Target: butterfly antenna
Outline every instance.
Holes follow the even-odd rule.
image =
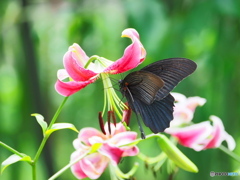
[[[118,80],[112,77],[108,77],[112,80],[110,81],[113,81],[115,85],[118,84]]]
[[[140,122],[140,120],[137,112],[136,114],[137,120],[140,131],[141,135],[141,138],[144,139],[146,138],[144,131]]]

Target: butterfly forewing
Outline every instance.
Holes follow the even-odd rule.
[[[169,58],[171,59],[166,59],[158,61],[147,66],[141,69],[142,70],[150,72],[158,76],[164,81],[164,85],[161,89],[157,94],[155,98],[157,99],[155,100],[160,100],[170,93],[171,90],[182,80],[194,72],[197,66],[196,63],[188,59],[182,58]]]
[[[136,98],[142,101],[143,103],[150,104],[154,101],[155,97],[158,92],[164,85],[164,83],[161,78],[152,73],[144,71],[138,71],[130,73],[127,77],[126,75],[125,79],[121,82],[121,91],[125,91],[125,96],[127,93],[131,93],[130,97],[126,96],[128,98],[133,98],[133,102],[135,98]]]

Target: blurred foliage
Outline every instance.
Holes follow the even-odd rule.
[[[128,38],[120,38],[122,30],[130,27],[135,28],[139,33],[143,44],[147,51],[147,58],[138,69],[157,60],[172,57],[184,57],[194,60],[198,65],[197,71],[185,80],[174,90],[189,96],[200,96],[207,99],[207,103],[195,113],[194,122],[199,122],[207,119],[212,114],[219,116],[223,121],[227,132],[232,135],[239,145],[240,89],[240,0],[234,0],[223,1],[219,0],[137,0],[30,0],[0,0],[0,87],[0,140],[20,151],[33,156],[41,141],[41,130],[31,113],[41,113],[46,120],[50,120],[63,98],[54,91],[57,70],[63,68],[62,58],[69,46],[76,42],[84,49],[89,56],[96,54],[111,60],[115,60],[122,56],[123,51],[130,42]],[[97,112],[102,111],[103,99],[103,88],[100,80],[70,97],[57,122],[71,122],[79,129],[88,126],[98,127]],[[68,130],[64,130],[52,134],[37,166],[39,179],[46,179],[56,172],[69,162],[70,155],[73,151],[72,142],[77,136],[75,132]],[[209,175],[210,171],[221,172],[231,172],[239,170],[239,164],[217,149],[213,149],[199,152],[179,146],[182,151],[197,165],[200,171],[196,174],[189,173],[181,170],[173,177],[177,180],[184,179],[212,179]],[[31,171],[30,166],[25,163],[17,163],[7,169],[0,178],[8,180],[29,179]],[[150,171],[146,171],[142,162],[135,179],[141,179],[146,176],[151,179],[167,179],[166,168],[157,173],[157,178]],[[156,155],[159,150],[154,140],[140,144],[141,151],[150,156]],[[140,160],[136,158],[125,158],[119,167],[126,173],[135,162]],[[11,153],[0,147],[0,159],[1,163]],[[75,179],[69,170],[57,179]],[[138,131],[134,116],[131,125],[132,129]],[[100,178],[105,179],[109,175],[107,170]],[[240,148],[238,144],[234,152],[240,154]],[[118,79],[123,76],[116,75],[112,77]],[[227,177],[218,177],[218,179],[227,179]],[[146,132],[150,133],[149,129],[145,128]]]

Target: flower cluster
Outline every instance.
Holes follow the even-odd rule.
[[[70,46],[68,50],[65,54],[63,58],[63,62],[65,69],[60,69],[57,74],[58,79],[55,85],[55,87],[58,93],[64,96],[69,96],[75,93],[85,87],[89,84],[94,82],[100,75],[101,73],[106,74],[115,74],[122,73],[129,70],[134,68],[140,64],[144,60],[146,56],[146,52],[143,46],[140,41],[138,32],[134,29],[128,28],[130,29],[125,29],[122,33],[122,37],[127,37],[132,40],[132,44],[127,47],[124,52],[123,56],[115,62],[109,60],[95,55],[89,58],[84,51],[79,45],[75,43],[71,46]],[[70,81],[64,81],[67,77]]]
[[[122,123],[117,123],[115,127],[111,122],[111,134],[109,131],[108,125],[106,122],[105,129],[106,135],[99,131],[93,128],[83,128],[80,132],[78,138],[74,140],[73,144],[76,150],[71,156],[71,161],[75,160],[94,146],[98,146],[97,151],[86,156],[79,161],[71,167],[72,172],[77,178],[81,179],[87,177],[93,179],[97,179],[103,172],[110,162],[114,166],[118,164],[122,157],[129,156],[133,156],[137,155],[139,151],[137,146],[127,145],[137,139],[137,132],[127,131],[126,130]]]
[[[192,120],[195,109],[198,105],[202,105],[207,101],[203,98],[197,97],[193,97],[187,98],[183,95],[178,93],[172,93],[177,102],[174,109],[174,120],[171,122],[170,127],[165,130],[166,133],[170,134],[178,139],[179,143],[184,146],[191,148],[197,151],[199,151],[210,148],[216,148],[220,146],[223,141],[227,142],[229,150],[233,150],[235,148],[236,144],[232,136],[228,134],[225,130],[221,119],[216,116],[210,116],[211,123],[210,121],[206,121],[196,124],[192,124]]]
[[[143,46],[140,41],[138,32],[134,29],[128,28],[130,29],[125,29],[122,33],[122,37],[126,37],[131,38],[132,42],[125,50],[122,57],[115,61],[111,61],[105,58],[94,55],[89,58],[80,46],[76,43],[69,47],[63,58],[63,62],[65,69],[60,69],[57,74],[58,79],[55,85],[55,88],[58,93],[64,96],[69,96],[77,92],[89,84],[94,82],[97,78],[101,77],[103,82],[104,90],[104,96],[103,115],[106,110],[111,111],[117,114],[120,119],[122,118],[121,110],[122,112],[126,107],[122,101],[119,98],[114,90],[110,79],[108,74],[115,74],[122,73],[129,70],[134,68],[144,61],[146,56],[146,52]]]

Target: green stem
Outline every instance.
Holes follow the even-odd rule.
[[[53,180],[57,178],[59,176],[65,171],[73,165],[79,161],[87,155],[93,150],[91,149],[90,149],[87,151],[79,157],[73,161],[68,164],[52,176],[47,180]]]
[[[236,154],[229,150],[229,149],[222,145],[220,145],[219,148],[221,150],[227,154],[240,163],[240,157]]]
[[[36,164],[34,163],[32,163],[32,180],[36,180]]]
[[[47,140],[49,136],[45,136],[42,141],[35,156],[33,161],[34,161],[35,164],[37,162],[40,155],[43,149],[43,147],[44,147]]]
[[[112,165],[107,166],[109,167],[110,175],[110,180],[124,180],[121,178],[117,178],[117,176]]]
[[[155,157],[149,157],[145,155],[142,153],[140,153],[137,155],[138,157],[139,158],[143,161],[147,163],[148,164],[154,164],[163,160],[167,158],[165,157],[167,157],[165,153],[161,152],[163,153],[161,153]]]
[[[90,57],[90,58],[86,64],[85,64],[84,68],[86,69],[90,64],[92,62],[95,60],[97,60],[99,57],[95,55],[95,56]]]
[[[65,97],[63,101],[57,110],[48,127],[46,131],[50,129],[51,129],[52,125],[54,124],[62,109],[64,105],[68,98],[69,97]],[[43,147],[44,147],[49,136],[48,135],[44,136],[44,137],[36,154],[34,158],[34,162],[35,164],[38,159],[43,149]]]
[[[4,147],[6,149],[17,155],[21,157],[22,157],[26,156],[24,155],[11,147],[1,141],[0,140],[0,145]]]
[[[49,129],[51,129],[52,125],[54,124],[62,109],[64,105],[68,98],[69,97],[65,97],[63,101],[57,110],[49,125],[48,128]]]
[[[37,162],[42,151],[46,143],[48,138],[49,138],[49,135],[45,135],[41,143],[33,160],[32,165],[32,179],[35,180],[36,180],[36,162]],[[52,125],[54,124],[62,109],[64,105],[68,98],[69,97],[65,97],[63,101],[57,110],[52,119],[46,131],[50,129],[51,129]]]
[[[134,175],[137,170],[139,166],[139,163],[134,163],[133,167],[131,169],[128,173],[124,173],[120,170],[118,166],[116,166],[110,165],[110,168],[113,168],[115,176],[116,178],[116,174],[118,178],[125,179],[129,179]]]

